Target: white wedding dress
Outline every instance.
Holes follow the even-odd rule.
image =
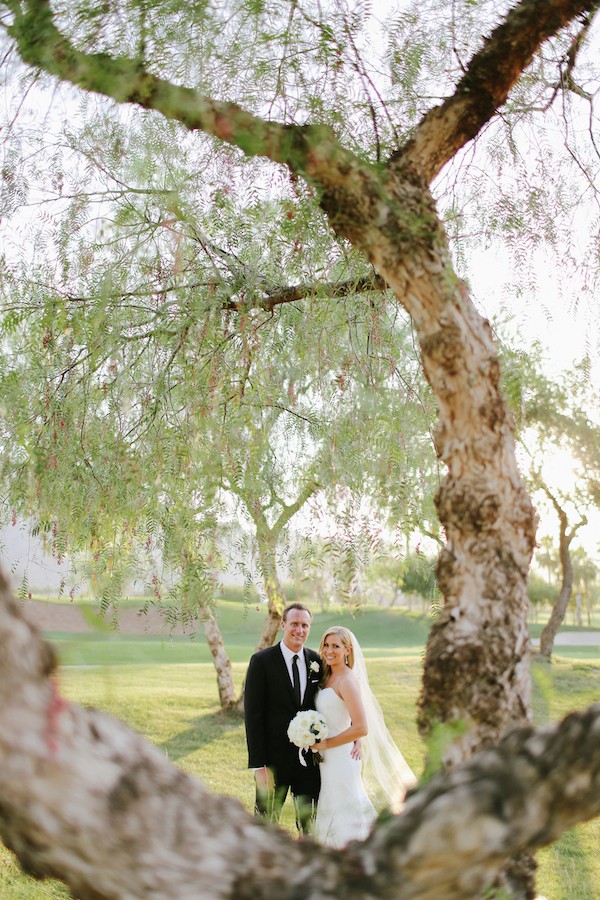
[[[342,848],[351,840],[365,840],[374,825],[378,810],[388,809],[395,814],[402,810],[407,791],[416,786],[417,780],[387,729],[382,709],[370,688],[364,655],[356,638],[348,629],[344,629],[351,641],[353,663],[350,667],[357,680],[366,718],[367,734],[362,743],[362,761],[352,759],[353,742],[320,752],[324,760],[320,765],[321,785],[313,834],[320,843],[336,848]],[[351,719],[344,700],[329,686],[318,691],[315,708],[324,716],[329,728],[328,737],[333,737],[350,727]]]
[[[364,840],[368,836],[377,814],[366,792],[362,777],[362,762],[352,758],[351,753],[353,746],[351,742],[321,752],[324,761],[320,764],[321,786],[313,832],[314,838],[322,844],[336,848],[342,848],[351,840]],[[319,690],[316,700],[317,711],[324,716],[329,728],[328,738],[340,733],[350,726],[351,720],[344,700],[330,686]]]

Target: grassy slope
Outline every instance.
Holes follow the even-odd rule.
[[[225,714],[219,709],[213,666],[202,638],[168,640],[114,636],[82,636],[53,635],[66,665],[61,674],[63,692],[74,701],[102,708],[121,718],[161,747],[173,762],[200,779],[213,791],[237,797],[249,811],[253,802],[252,778],[246,767],[243,721],[239,714]],[[373,609],[349,621],[348,614],[317,614],[309,643],[315,647],[324,629],[335,622],[349,623],[366,650],[372,683],[383,707],[391,731],[414,770],[420,772],[423,750],[413,719],[419,688],[422,651],[428,627],[425,617],[402,615],[399,611]],[[552,900],[591,900],[600,896],[600,863],[596,849],[600,835],[600,826],[596,821],[574,830],[540,854],[539,891]],[[589,662],[557,658],[552,665],[534,664],[534,710],[537,723],[557,718],[572,709],[588,705],[599,696],[600,670]],[[246,663],[262,624],[262,611],[252,607],[244,611],[239,603],[222,603],[219,608],[219,620],[233,664],[236,684],[241,685]],[[56,881],[36,882],[19,873],[9,853],[0,849],[0,896],[9,900],[69,897],[65,889]],[[287,809],[284,826],[291,828],[291,815]],[[137,665],[133,678],[131,664]]]

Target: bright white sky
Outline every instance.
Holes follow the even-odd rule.
[[[497,246],[470,255],[469,278],[479,310],[488,317],[493,317],[507,310],[513,311],[519,332],[528,344],[538,339],[547,352],[544,368],[551,374],[556,374],[570,367],[587,355],[591,363],[591,378],[597,393],[600,407],[600,301],[597,295],[582,295],[576,308],[572,298],[562,296],[558,282],[552,273],[553,261],[540,259],[536,273],[538,291],[535,296],[521,297],[506,293],[504,287],[510,280],[510,264],[501,246]]]
[[[502,284],[510,279],[509,265],[501,248],[495,247],[471,257],[470,281],[476,301],[481,312],[491,319],[508,307],[514,315],[518,330],[526,345],[538,339],[547,352],[544,367],[549,376],[554,376],[578,362],[587,354],[591,362],[590,377],[596,397],[596,420],[600,423],[600,304],[597,297],[589,297],[575,309],[571,302],[562,297],[548,265],[541,261],[538,278],[539,296],[526,298],[505,295]],[[577,476],[572,457],[567,451],[557,448],[556,453],[545,457],[543,469],[551,484],[559,490],[569,492]],[[575,545],[581,544],[590,556],[600,562],[600,509],[588,514],[589,523],[578,531]],[[538,539],[549,534],[557,546],[558,524],[555,512],[540,501]],[[572,522],[578,521],[574,514]]]

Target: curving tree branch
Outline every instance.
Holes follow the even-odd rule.
[[[12,12],[13,20],[5,29],[13,39],[24,62],[83,89],[110,97],[120,103],[129,103],[160,112],[166,117],[180,122],[191,131],[201,131],[239,148],[248,156],[265,156],[273,161],[288,165],[291,170],[307,174],[318,165],[318,157],[324,155],[353,156],[339,146],[330,127],[319,125],[283,125],[254,115],[237,104],[215,100],[193,89],[172,83],[151,73],[136,59],[81,51],[57,28],[49,0],[2,0],[0,6]],[[322,148],[315,156],[315,147]]]
[[[431,182],[444,166],[462,147],[476,136],[502,105],[543,42],[557,33],[578,16],[596,11],[599,0],[558,0],[550,3],[545,0],[523,0],[507,14],[504,20],[485,41],[483,47],[472,59],[451,97],[439,106],[429,111],[417,127],[412,139],[392,157],[392,164],[413,169],[427,182]]]
[[[350,152],[342,148],[330,127],[319,125],[283,125],[254,115],[234,103],[218,101],[194,90],[157,77],[145,69],[137,59],[81,51],[56,27],[49,0],[3,0],[1,5],[12,12],[13,21],[7,28],[25,62],[84,89],[160,112],[167,117],[179,121],[189,129],[202,131],[239,148],[248,156],[265,156],[317,181],[325,163],[342,169],[357,159]],[[506,100],[510,91],[543,42],[558,32],[576,17],[597,10],[599,0],[521,0],[490,35],[469,65],[451,97],[425,115],[410,141],[392,157],[391,163],[414,170],[428,184],[463,145],[472,140]]]

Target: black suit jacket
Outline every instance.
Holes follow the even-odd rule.
[[[250,661],[246,679],[244,696],[246,733],[250,768],[258,768],[264,765],[274,768],[279,775],[278,781],[285,780],[298,764],[298,748],[292,744],[287,736],[287,729],[299,708],[297,704],[287,666],[278,644],[254,654]],[[313,709],[321,673],[321,660],[316,652],[303,648],[307,671],[307,686],[300,709]],[[319,669],[316,673],[310,667],[313,662],[318,662]]]

